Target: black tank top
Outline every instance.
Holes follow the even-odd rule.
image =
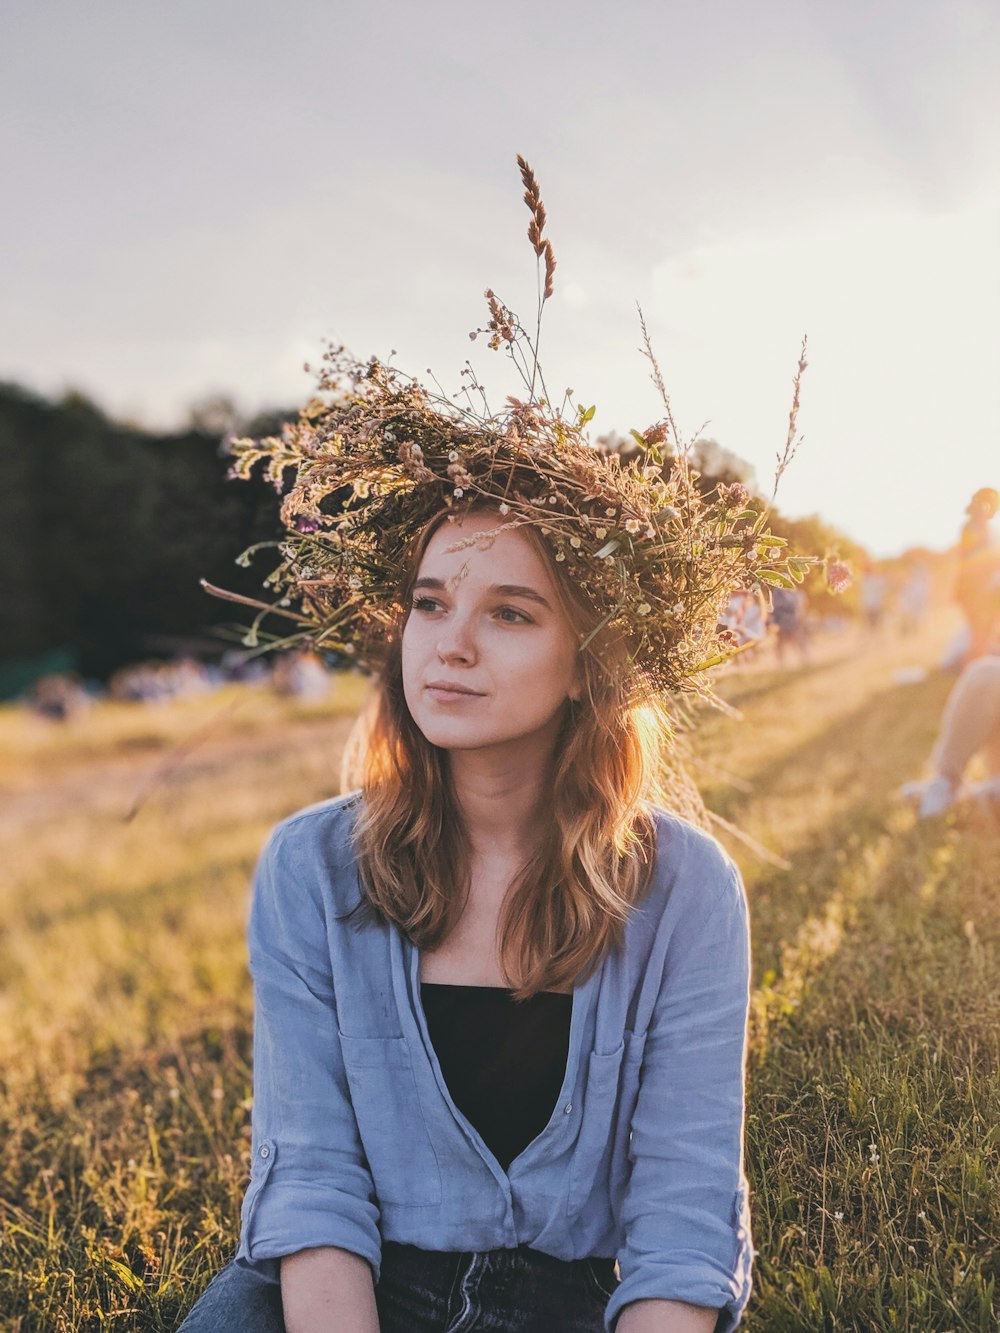
[[[430,1035],[452,1100],[475,1127],[504,1170],[544,1128],[552,1114],[565,1076],[573,995],[543,991],[517,1004],[505,988],[421,983],[421,997]]]

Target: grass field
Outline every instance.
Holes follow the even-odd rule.
[[[9,709],[0,711],[0,1122],[0,1330],[171,1330],[234,1245],[249,1148],[250,996],[242,949],[248,873],[269,827],[289,810],[336,792],[339,754],[365,685],[346,676],[328,701],[305,706],[236,686],[209,698],[154,707],[103,705],[63,730]],[[920,823],[891,797],[897,783],[919,771],[951,680],[935,673],[919,684],[894,683],[899,665],[933,660],[940,632],[921,642],[835,645],[815,665],[781,674],[766,663],[729,675],[721,690],[744,717],[707,716],[697,742],[700,780],[711,807],[784,859],[784,869],[731,842],[751,895],[755,961],[747,1137],[757,1259],[755,1294],[744,1325],[752,1333],[804,1330],[992,1330],[1000,1326],[1000,831],[980,816]]]

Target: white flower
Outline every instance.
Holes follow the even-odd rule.
[[[655,529],[651,526],[646,529],[645,535],[647,539],[652,539],[656,536]]]
[[[604,527],[599,527],[595,529],[595,535],[598,540],[603,540],[607,535],[608,529]]]
[[[565,554],[561,551],[556,553],[555,558],[556,562],[561,562],[565,560]]]
[[[581,545],[581,540],[578,536],[574,536],[570,538],[570,546],[577,550]]]
[[[456,462],[460,456],[456,450],[450,450],[448,457],[450,462]]]
[[[464,495],[464,491],[462,487],[456,487],[453,492],[455,497],[458,498],[462,497]]]
[[[675,603],[671,609],[674,615],[681,615],[685,609],[685,604],[680,601]]]
[[[557,503],[557,499],[555,495],[549,496],[548,502],[550,505],[554,505]]]
[[[509,505],[505,503],[501,503],[498,508],[499,513],[503,516],[507,515],[510,511]]]
[[[625,526],[627,532],[633,535],[639,532],[641,525],[637,519],[630,519],[626,521]]]
[[[616,511],[614,507],[610,507],[606,509],[606,516],[609,518],[613,518]]]

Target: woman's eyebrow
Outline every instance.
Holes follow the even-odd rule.
[[[528,586],[522,585],[505,584],[501,585],[492,585],[486,590],[490,594],[520,598],[534,602],[551,611],[552,607],[548,600],[536,590]],[[413,590],[426,589],[441,591],[445,590],[447,586],[445,581],[435,577],[425,576],[416,580],[413,585]]]
[[[508,585],[493,585],[488,591],[505,596],[511,596],[533,601],[551,610],[551,606],[547,599],[534,589],[530,587],[521,585]]]

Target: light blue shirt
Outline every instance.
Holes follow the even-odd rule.
[[[478,1251],[527,1245],[563,1260],[617,1257],[621,1278],[604,1315],[608,1333],[626,1303],[662,1297],[725,1310],[717,1328],[735,1329],[749,1295],[752,1253],[742,1152],[749,939],[745,894],[737,869],[714,840],[677,818],[657,811],[657,852],[651,888],[626,923],[624,946],[574,989],[567,1068],[549,1123],[505,1171],[448,1093],[420,1001],[419,951],[395,925],[343,919],[362,897],[351,835],[358,795],[310,806],[278,825],[257,866],[248,936],[255,997],[252,1175],[243,1205],[239,1260],[278,1280],[278,1257],[316,1246],[338,1246],[365,1257],[378,1281],[382,1239],[440,1251]]]

